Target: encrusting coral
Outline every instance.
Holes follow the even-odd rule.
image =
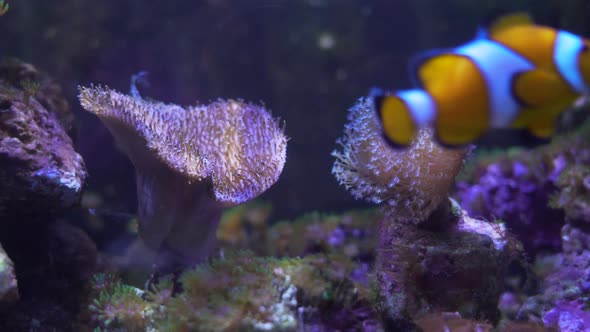
[[[432,129],[421,129],[413,143],[408,149],[397,150],[388,145],[383,138],[377,117],[368,98],[361,98],[349,111],[348,122],[345,126],[343,137],[338,141],[341,149],[331,153],[336,159],[332,171],[339,183],[345,186],[357,199],[362,198],[377,204],[384,204],[385,210],[399,221],[409,221],[416,222],[426,219],[442,202],[446,200],[454,182],[454,178],[461,169],[466,154],[471,148],[453,149],[446,149],[434,143]]]
[[[97,115],[109,129],[117,142],[135,166],[137,178],[139,233],[141,237],[151,248],[159,250],[170,250],[177,256],[189,261],[198,260],[209,254],[215,239],[215,233],[223,208],[245,202],[264,192],[279,178],[285,162],[287,139],[280,124],[264,107],[239,100],[218,100],[208,105],[184,107],[129,96],[104,87],[81,87],[79,98],[84,109]]]

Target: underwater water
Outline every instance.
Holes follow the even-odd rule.
[[[586,88],[561,94],[557,109],[544,104],[521,118],[534,123],[542,112],[559,111],[554,134],[535,138],[524,129],[496,128],[451,147],[439,127],[398,127],[388,133],[389,100],[380,106],[372,88],[381,88],[389,93],[415,88],[416,53],[451,49],[474,40],[483,26],[491,34],[493,20],[507,13],[528,12],[536,24],[590,38],[590,0],[465,1],[461,0],[236,0],[168,1],[2,0],[0,8],[0,331],[590,331],[590,125],[587,121],[590,62],[581,47],[574,74],[557,65],[530,65],[566,85],[573,74]],[[522,85],[501,86],[522,106],[559,94],[560,87],[534,76]],[[468,81],[469,73],[449,75],[437,70],[432,87],[426,77],[420,86],[433,95],[446,88],[443,97],[460,93],[454,82]],[[459,96],[461,110],[448,121],[477,128],[476,96]],[[522,43],[526,53],[552,52],[553,44],[528,43],[531,34],[497,43]],[[407,146],[397,146],[391,138],[404,131],[414,133]],[[513,84],[489,71],[487,81]],[[483,116],[488,122],[499,110],[491,108]]]

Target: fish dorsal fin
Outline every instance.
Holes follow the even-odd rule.
[[[484,28],[488,35],[492,35],[502,30],[516,26],[529,25],[534,24],[533,20],[529,14],[525,12],[514,12],[507,14],[497,16],[487,20],[487,24],[484,24]]]

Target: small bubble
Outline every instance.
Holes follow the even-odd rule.
[[[336,41],[334,37],[331,33],[325,32],[323,32],[318,36],[317,41],[317,45],[320,49],[324,50],[328,50],[332,49],[335,45]]]

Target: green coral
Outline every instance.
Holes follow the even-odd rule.
[[[93,284],[93,291],[98,292],[97,296],[90,305],[89,309],[94,315],[94,319],[99,322],[103,327],[114,327],[123,326],[132,331],[136,331],[145,330],[146,324],[146,311],[150,308],[142,298],[141,291],[133,287],[124,284],[114,276],[105,274],[99,274],[94,277]]]
[[[102,275],[95,276],[93,289],[98,294],[89,309],[102,327],[124,327],[131,331],[151,329],[162,331],[290,331],[302,327],[304,315],[307,319],[320,312],[318,308],[336,308],[353,311],[359,303],[368,306],[366,288],[349,278],[356,265],[345,256],[331,255],[313,255],[303,258],[287,258],[283,259],[255,257],[251,252],[236,252],[196,267],[181,274],[177,280],[182,291],[173,295],[174,283],[171,277],[163,278],[144,293],[130,286],[124,285],[118,279]],[[359,329],[363,319],[350,323]]]

